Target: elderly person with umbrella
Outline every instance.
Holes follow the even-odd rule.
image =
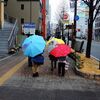
[[[45,41],[42,36],[37,35],[33,35],[25,39],[22,45],[22,48],[24,55],[30,57],[32,62],[33,63],[32,68],[33,75],[31,76],[35,77],[39,76],[38,71],[38,66],[44,63],[44,58],[42,54],[43,54],[45,47],[45,43],[46,45]]]

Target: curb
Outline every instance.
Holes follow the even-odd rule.
[[[94,74],[85,73],[81,72],[78,68],[74,67],[74,70],[76,74],[81,76],[85,78],[97,80],[100,80],[100,75]]]

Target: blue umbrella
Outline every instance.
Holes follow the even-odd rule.
[[[37,35],[33,35],[25,39],[22,45],[22,49],[24,53],[25,56],[34,57],[39,54],[43,53],[46,43],[42,36]]]

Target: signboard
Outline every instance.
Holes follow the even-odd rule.
[[[22,30],[24,34],[35,34],[36,25],[33,23],[26,23],[22,25]]]

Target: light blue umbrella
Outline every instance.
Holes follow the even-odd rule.
[[[43,53],[43,52],[45,48],[46,43],[42,36],[35,35],[31,35],[33,36],[30,36],[24,40],[23,44],[22,45],[22,49],[24,53],[25,56],[33,57],[39,54]]]

